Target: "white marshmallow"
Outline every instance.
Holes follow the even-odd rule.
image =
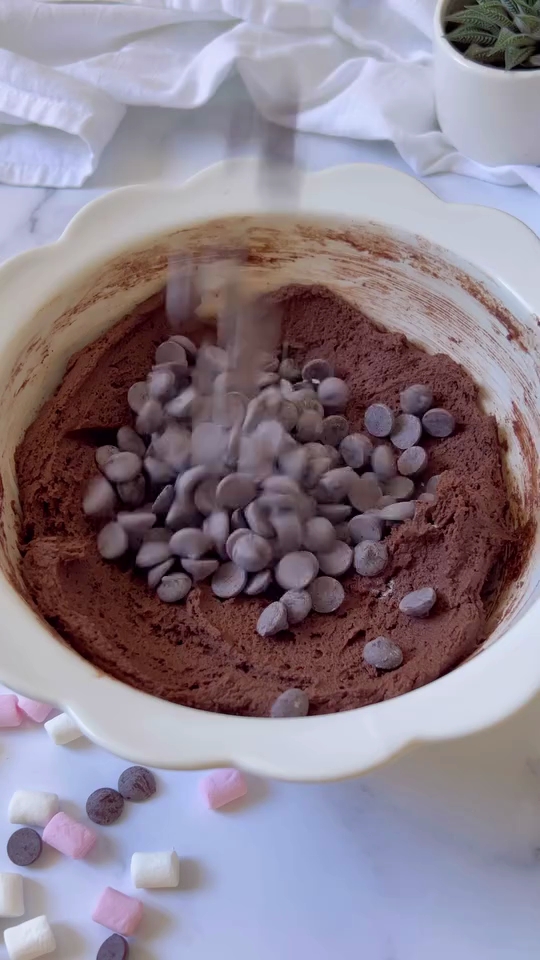
[[[131,864],[131,875],[133,884],[137,888],[161,888],[178,887],[180,877],[179,858],[173,849],[173,851],[147,853],[137,852],[132,855]]]
[[[0,917],[9,918],[22,916],[25,912],[23,886],[23,878],[19,873],[0,873]]]
[[[8,818],[11,823],[44,827],[59,810],[59,799],[57,794],[37,791],[17,790],[12,796],[8,808]]]
[[[56,948],[56,942],[46,917],[42,915],[4,931],[4,940],[10,960],[34,960],[46,954],[53,952]]]
[[[64,745],[82,736],[82,734],[75,722],[68,714],[63,713],[47,721],[44,725],[46,731],[55,744],[60,745]]]

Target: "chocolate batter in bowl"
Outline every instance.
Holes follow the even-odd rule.
[[[21,595],[54,630],[49,635],[18,601],[17,612],[64,674],[62,682],[53,679],[41,653],[34,664],[27,642],[18,649],[28,684],[12,648],[0,655],[0,669],[8,680],[17,673],[30,693],[48,696],[40,675],[47,674],[49,697],[72,709],[94,738],[137,759],[176,767],[235,762],[280,776],[322,778],[345,775],[381,761],[389,749],[378,734],[363,751],[362,762],[346,757],[348,734],[338,750],[320,746],[328,731],[334,741],[360,717],[376,717],[379,730],[388,732],[391,711],[412,710],[414,738],[422,737],[423,710],[439,715],[435,725],[442,733],[445,705],[488,672],[488,660],[516,635],[534,596],[534,518],[537,507],[538,343],[525,303],[454,254],[398,228],[328,217],[258,216],[230,217],[167,232],[93,264],[19,331],[2,361],[3,402],[10,406],[11,441],[3,441],[4,522],[3,567]],[[248,276],[253,295],[276,296],[283,301],[287,335],[307,357],[318,355],[333,359],[352,389],[347,413],[352,426],[360,426],[365,405],[377,399],[395,406],[400,390],[410,382],[431,382],[438,403],[453,410],[460,426],[454,436],[430,449],[430,473],[446,473],[439,505],[391,534],[394,589],[398,597],[419,585],[435,585],[441,598],[435,617],[400,626],[405,662],[398,671],[383,675],[362,663],[361,649],[367,639],[396,629],[396,604],[348,577],[346,603],[337,616],[314,615],[286,642],[258,638],[253,629],[264,600],[245,598],[220,603],[205,587],[193,591],[185,605],[165,606],[121,563],[106,564],[97,554],[94,532],[80,510],[81,487],[91,473],[96,442],[107,442],[107,430],[127,422],[126,388],[147,371],[155,347],[167,334],[160,297],[169,251],[195,253],[248,244]],[[284,686],[307,686],[314,714],[343,713],[297,721],[257,721]],[[117,731],[111,733],[111,698],[144,712],[138,744],[119,715]],[[294,723],[305,730],[293,761],[282,762],[283,736],[276,730]],[[176,753],[162,727],[165,716],[172,725],[187,719],[192,736]],[[23,522],[14,499],[14,448]],[[100,694],[108,720],[96,718],[93,702]],[[487,640],[490,650],[454,670]],[[41,406],[62,379],[68,370],[56,398]],[[244,715],[214,717],[200,710]],[[467,728],[463,713],[452,730]],[[247,737],[250,745],[235,746],[235,737]],[[175,702],[198,708],[195,714],[176,706]],[[22,564],[14,548],[17,537],[22,549]],[[71,676],[71,690],[65,689],[65,669]]]

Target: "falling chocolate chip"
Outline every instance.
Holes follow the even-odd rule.
[[[110,825],[116,822],[120,817],[123,811],[124,805],[124,798],[119,792],[111,788],[97,788],[88,798],[86,802],[86,812],[89,819],[93,822],[100,825]]]

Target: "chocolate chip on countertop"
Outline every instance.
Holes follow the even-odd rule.
[[[403,413],[421,416],[433,405],[433,391],[429,386],[421,384],[414,384],[404,389],[400,395],[400,405]]]
[[[42,841],[40,836],[35,829],[24,827],[15,831],[10,837],[7,843],[7,853],[10,860],[17,866],[28,866],[34,863],[39,857],[42,851]]]
[[[399,610],[403,613],[411,617],[420,618],[427,616],[433,607],[437,598],[436,591],[431,587],[426,587],[410,592],[403,597],[399,604]]]
[[[305,692],[296,688],[291,688],[278,696],[272,705],[270,712],[271,717],[276,718],[306,717],[309,711],[309,698]]]
[[[392,641],[382,636],[368,642],[364,647],[363,652],[363,659],[369,665],[377,669],[387,671],[397,669],[403,662],[403,654],[401,648]]]
[[[146,800],[156,793],[156,781],[152,772],[147,768],[140,766],[131,766],[123,771],[118,780],[118,790],[124,799],[133,802],[140,802]]]
[[[128,960],[129,952],[129,944],[123,937],[118,934],[113,934],[104,941],[100,947],[95,960]]]
[[[431,436],[437,438],[445,438],[449,436],[454,432],[456,424],[454,416],[448,411],[442,408],[432,408],[425,413],[422,419],[422,424],[427,433]]]
[[[380,403],[376,403],[369,406],[366,410],[364,416],[364,421],[367,431],[373,436],[380,438],[386,437],[390,435],[394,426],[395,417],[393,411],[386,404]]]
[[[124,798],[118,791],[111,788],[98,788],[89,796],[86,802],[86,812],[89,819],[93,822],[99,825],[110,825],[116,822],[121,816],[124,806]]]

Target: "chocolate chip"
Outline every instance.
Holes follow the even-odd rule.
[[[173,554],[182,558],[199,559],[207,552],[211,550],[213,545],[210,537],[195,527],[186,527],[173,534],[170,541],[170,549]]]
[[[314,610],[319,613],[329,614],[336,611],[343,602],[345,597],[344,588],[339,581],[329,576],[323,576],[315,579],[309,586],[309,591],[312,601]]]
[[[335,524],[343,522],[349,519],[352,513],[352,507],[346,504],[318,504],[317,510],[319,515],[327,519],[332,523]]]
[[[286,631],[288,627],[287,610],[283,603],[279,601],[275,601],[262,611],[257,621],[256,630],[261,637],[273,636],[280,632]]]
[[[185,389],[176,397],[167,403],[165,408],[166,412],[169,416],[180,420],[191,416],[195,407],[197,396],[195,389],[190,386]]]
[[[103,467],[103,471],[108,480],[114,483],[124,483],[135,479],[141,473],[142,465],[142,460],[138,455],[130,452],[119,452],[111,457]]]
[[[199,582],[207,579],[215,573],[219,566],[219,562],[214,559],[194,559],[184,558],[181,565],[192,578],[194,582]]]
[[[436,498],[435,494],[425,492],[418,495],[417,502],[429,504],[434,504],[437,498]]]
[[[196,488],[194,492],[194,502],[196,507],[204,516],[208,516],[217,509],[217,490],[219,483],[218,477],[206,477]]]
[[[436,591],[430,587],[426,587],[410,592],[403,597],[399,604],[399,610],[403,613],[411,617],[421,618],[428,615],[435,603],[437,598]]]
[[[343,411],[347,405],[349,394],[349,390],[347,384],[341,379],[334,377],[329,377],[320,382],[317,392],[318,399],[323,406],[325,411],[332,413],[339,413]]]
[[[192,362],[197,358],[197,348],[193,342],[187,337],[183,335],[176,335],[176,334],[169,337],[169,341],[173,341],[179,344],[183,347],[188,359]]]
[[[96,463],[101,470],[114,454],[118,453],[119,451],[118,447],[111,444],[107,444],[96,449],[95,456]]]
[[[296,688],[291,688],[278,696],[272,705],[270,712],[271,718],[282,718],[305,717],[309,711],[309,698],[305,692]]]
[[[275,531],[280,552],[283,554],[299,550],[303,544],[303,530],[301,521],[295,509],[277,510],[271,512],[271,521]]]
[[[128,547],[128,536],[126,532],[120,524],[116,522],[110,522],[103,527],[99,533],[97,539],[97,545],[99,553],[104,559],[109,560],[117,559],[127,551]]]
[[[337,540],[329,552],[317,554],[320,570],[325,574],[333,576],[342,576],[348,570],[352,563],[353,557],[353,552],[350,546],[344,542]]]
[[[374,577],[382,573],[388,562],[388,553],[386,545],[381,542],[366,541],[361,542],[355,547],[354,554],[354,563],[356,572],[362,576]]]
[[[434,475],[427,481],[426,486],[426,492],[433,494],[435,494],[437,490],[438,484],[440,480],[441,475]]]
[[[367,431],[373,436],[381,438],[389,436],[393,430],[395,417],[393,412],[386,404],[380,403],[376,403],[369,406],[366,410],[364,416],[364,421]]]
[[[401,409],[404,413],[418,416],[422,416],[432,406],[433,400],[433,391],[429,386],[421,384],[414,384],[403,390],[400,395],[400,403]]]
[[[110,516],[113,512],[116,501],[115,491],[109,482],[103,477],[99,476],[91,479],[85,492],[82,504],[83,511],[87,516],[96,517],[103,517]]]
[[[100,825],[110,825],[116,822],[120,817],[122,813],[124,805],[124,798],[119,792],[111,788],[99,788],[92,793],[88,798],[86,802],[86,812],[89,819],[93,822]]]
[[[378,503],[383,492],[375,477],[365,474],[361,476],[355,476],[349,488],[348,497],[354,508],[361,512],[375,508]]]
[[[391,433],[391,440],[394,446],[401,450],[405,450],[417,444],[422,434],[422,423],[419,418],[411,414],[406,414],[402,413],[396,417],[393,429]]]
[[[388,481],[384,484],[384,488],[385,494],[391,496],[396,500],[409,500],[414,496],[415,488],[414,482],[409,477],[398,476]]]
[[[454,432],[456,424],[454,416],[448,411],[442,408],[432,408],[423,415],[422,422],[423,427],[430,436],[438,438],[445,438],[449,436]]]
[[[336,536],[334,528],[331,521],[320,516],[309,519],[304,526],[303,540],[305,548],[313,553],[327,552],[331,549],[336,540]]]
[[[349,422],[344,416],[337,414],[324,418],[322,424],[322,432],[321,439],[323,443],[335,447],[339,445],[347,435],[349,431]]]
[[[156,781],[152,772],[147,768],[140,766],[131,766],[122,772],[118,781],[118,790],[124,799],[133,802],[140,802],[146,800],[156,793]]]
[[[259,571],[268,567],[272,560],[272,549],[268,541],[258,535],[248,531],[245,535],[237,539],[231,549],[232,559],[235,564],[249,573],[254,573]]]
[[[346,466],[329,470],[321,479],[317,487],[316,496],[322,494],[327,502],[339,502],[349,495],[350,499],[350,491],[360,479],[350,467]]]
[[[414,501],[402,501],[402,502],[391,504],[384,507],[378,511],[378,515],[382,520],[390,522],[402,522],[414,518],[416,506]]]
[[[353,433],[345,437],[341,442],[339,446],[339,451],[344,462],[349,466],[355,469],[362,469],[368,464],[373,448],[372,442],[366,435],[358,433]]]
[[[350,519],[348,526],[351,537],[355,544],[365,540],[375,542],[381,541],[383,534],[383,522],[380,517],[373,514],[363,514]]]
[[[39,857],[42,851],[42,841],[40,835],[33,829],[25,827],[17,830],[10,836],[7,845],[7,853],[10,860],[19,867],[28,866],[34,863]]]
[[[322,435],[322,427],[323,421],[318,412],[314,410],[306,409],[301,412],[296,425],[296,436],[300,442],[305,443],[315,441],[320,439]]]
[[[150,569],[147,576],[147,582],[150,589],[154,589],[158,586],[162,579],[172,567],[175,561],[171,558]]]
[[[135,508],[139,507],[144,503],[146,492],[146,484],[143,476],[138,476],[133,480],[118,484],[117,487],[118,494],[122,502],[127,506]]]
[[[415,476],[424,470],[427,465],[428,459],[428,455],[424,448],[420,446],[412,446],[403,452],[399,457],[397,462],[397,466],[400,474],[407,477],[411,476]]]
[[[286,431],[292,432],[297,425],[299,414],[298,410],[292,402],[284,400],[279,411],[279,419]]]
[[[152,456],[147,455],[144,461],[144,469],[152,483],[159,485],[165,485],[176,479],[176,472],[171,466]]]
[[[281,378],[292,383],[301,380],[301,373],[299,369],[291,358],[286,358],[281,361],[278,371]]]
[[[363,651],[363,659],[369,665],[377,669],[387,671],[397,669],[403,662],[403,654],[401,648],[392,641],[385,637],[379,637],[365,644]]]
[[[374,448],[371,458],[371,465],[374,472],[378,478],[384,481],[388,480],[394,477],[397,471],[396,464],[396,457],[391,447],[386,444],[382,444]]]
[[[130,408],[134,413],[138,414],[141,410],[149,398],[147,382],[141,381],[135,383],[129,388],[127,396],[128,404]]]
[[[255,497],[257,493],[257,486],[253,479],[247,475],[239,473],[232,473],[222,479],[219,483],[216,490],[216,504],[219,509],[233,509],[246,507]]]
[[[153,433],[161,427],[163,423],[163,408],[158,400],[150,398],[146,402],[137,416],[136,425],[137,432],[144,435],[148,435]]]
[[[244,591],[249,596],[257,596],[266,591],[270,585],[272,580],[272,574],[270,570],[265,570],[254,574],[249,580]]]
[[[305,551],[298,551],[287,554],[283,557],[276,566],[275,573],[276,580],[281,587],[285,590],[294,589],[302,589],[308,586],[311,581],[316,577],[319,567],[318,561],[313,553]]]
[[[309,361],[305,364],[302,370],[302,376],[305,381],[312,381],[314,380],[320,382],[328,378],[333,376],[334,371],[331,365],[327,360],[318,358]]]
[[[295,625],[303,621],[309,614],[312,608],[312,600],[308,590],[288,590],[281,596],[281,602],[286,608],[288,621],[290,625]]]
[[[156,521],[156,515],[151,511],[141,510],[134,512],[124,512],[122,511],[117,514],[117,521],[128,534],[143,534],[153,527]]]
[[[151,541],[143,543],[137,553],[135,561],[136,565],[141,568],[150,568],[162,563],[170,558],[171,552],[169,542]]]
[[[176,394],[177,382],[175,374],[173,370],[164,366],[157,366],[149,374],[147,379],[149,398],[158,400],[161,404],[172,400]]]
[[[123,937],[117,934],[113,934],[105,940],[98,950],[96,960],[128,960],[129,952],[129,944]]]
[[[232,562],[228,562],[221,565],[212,578],[211,587],[214,595],[221,599],[229,599],[238,595],[244,590],[247,582],[247,572]]]
[[[175,487],[171,484],[167,484],[154,500],[152,507],[152,511],[157,515],[166,515],[173,503],[175,494]]]
[[[225,548],[230,529],[230,522],[228,513],[225,511],[215,511],[208,515],[203,522],[203,531],[211,540],[217,552],[223,557]]]
[[[155,360],[156,364],[162,364],[171,362],[183,366],[187,367],[187,358],[185,349],[178,341],[169,339],[158,346],[155,355]]]
[[[228,557],[232,560],[232,552],[236,543],[240,537],[248,534],[249,530],[245,528],[237,528],[229,535],[226,541],[225,546],[225,550]]]
[[[157,588],[157,595],[162,602],[171,603],[175,603],[185,599],[192,587],[192,581],[188,575],[180,573],[174,573],[163,576]]]
[[[117,443],[120,451],[129,452],[133,453],[142,458],[146,452],[146,446],[143,440],[131,426],[122,426],[117,433]]]

